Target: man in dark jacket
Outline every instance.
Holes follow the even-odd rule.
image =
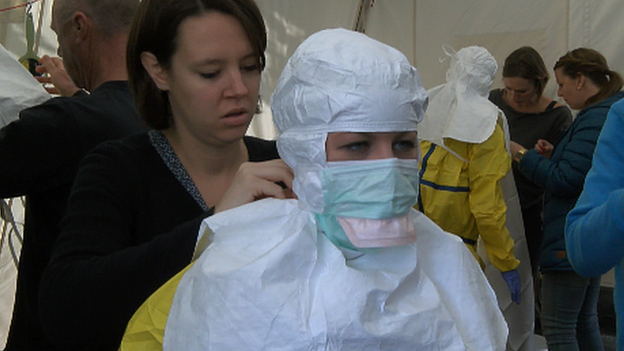
[[[51,29],[57,33],[59,46],[58,53],[64,60],[42,57],[43,71],[49,72],[59,92],[70,97],[57,97],[37,106],[22,111],[19,119],[0,129],[0,199],[26,195],[24,239],[19,263],[15,304],[5,351],[32,350],[54,350],[40,326],[38,299],[40,277],[49,260],[53,246],[60,232],[60,222],[65,213],[67,199],[80,162],[84,155],[99,143],[139,132],[146,129],[137,114],[128,88],[125,55],[128,34],[133,15],[140,0],[54,0]],[[68,74],[74,84],[69,84]]]

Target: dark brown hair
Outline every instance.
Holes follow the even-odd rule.
[[[585,102],[585,106],[592,105],[601,101],[621,90],[623,85],[623,81],[621,75],[614,71],[610,70],[605,57],[597,51],[589,48],[578,48],[568,52],[559,58],[554,67],[555,70],[562,69],[562,73],[569,77],[574,78],[581,74],[590,80],[600,88],[599,92],[591,97]]]
[[[517,49],[510,54],[505,60],[503,68],[502,75],[505,78],[517,77],[529,80],[533,83],[537,93],[538,99],[542,95],[549,78],[549,74],[542,58],[538,52],[533,47],[525,46]]]
[[[159,90],[143,66],[141,60],[141,53],[148,52],[154,54],[161,66],[165,68],[170,67],[172,57],[176,50],[176,39],[180,25],[187,17],[198,16],[214,11],[233,16],[240,22],[257,56],[259,69],[263,70],[265,66],[265,52],[267,44],[266,30],[262,16],[257,6],[253,0],[143,0],[136,15],[130,32],[127,50],[127,63],[130,87],[139,113],[150,127],[157,130],[168,129],[171,125],[171,112],[167,92]]]

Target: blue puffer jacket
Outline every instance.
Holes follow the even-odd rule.
[[[540,260],[540,271],[572,271],[573,269],[567,258],[565,247],[564,233],[566,217],[575,205],[582,190],[585,178],[591,166],[594,149],[611,105],[624,97],[624,92],[619,92],[600,102],[588,107],[580,112],[561,141],[553,151],[550,160],[544,157],[534,150],[528,151],[519,163],[518,168],[526,177],[545,190],[543,229],[544,235]]]

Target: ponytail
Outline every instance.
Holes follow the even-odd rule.
[[[599,87],[600,91],[586,100],[585,106],[593,105],[601,101],[618,92],[622,89],[624,82],[621,75],[617,72],[610,70],[606,60],[602,54],[595,50],[587,48],[578,48],[567,53],[560,58],[554,66],[554,70],[561,69],[564,74],[569,77],[576,77],[579,73],[591,80],[595,85]]]

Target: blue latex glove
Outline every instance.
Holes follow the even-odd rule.
[[[506,282],[511,292],[511,298],[516,304],[520,304],[521,292],[520,276],[516,268],[510,271],[502,272],[502,276]]]

